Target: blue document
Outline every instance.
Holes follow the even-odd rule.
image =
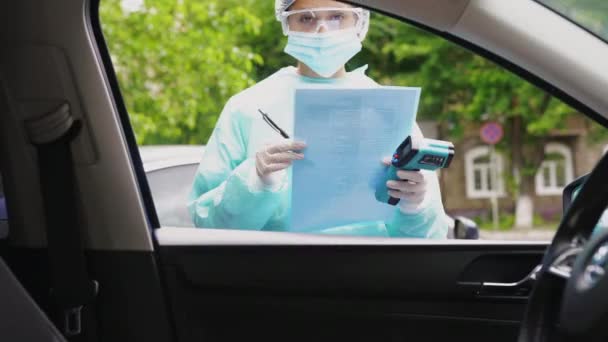
[[[367,221],[386,221],[394,215],[395,207],[375,200],[375,182],[386,168],[381,162],[383,157],[390,156],[401,142],[411,133],[414,126],[421,88],[386,87],[360,89],[297,89],[295,97],[295,111],[294,134],[296,139],[305,141],[308,146],[304,152],[305,159],[293,163],[292,177],[291,230],[303,232]]]

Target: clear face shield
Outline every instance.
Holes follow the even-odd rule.
[[[319,8],[303,9],[283,12],[280,16],[284,35],[288,35],[292,32],[305,33],[329,32],[350,29],[356,29],[359,34],[362,30],[363,24],[363,8],[348,8],[336,7],[334,8],[328,7],[326,8]]]

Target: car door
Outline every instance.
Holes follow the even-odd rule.
[[[482,286],[483,282],[509,283],[522,279],[539,263],[545,244],[517,243],[495,245],[465,244],[388,243],[380,241],[310,238],[294,236],[294,240],[277,238],[273,243],[258,244],[260,237],[252,233],[249,241],[243,235],[218,237],[216,241],[167,243],[162,232],[159,237],[163,270],[167,278],[179,340],[196,340],[203,337],[215,340],[232,340],[254,336],[275,340],[286,338],[297,340],[363,340],[372,339],[385,340],[454,338],[480,341],[489,339],[511,341],[516,339],[529,289]]]
[[[395,240],[213,229],[200,230],[163,226],[162,222],[155,232],[160,271],[164,277],[176,333],[179,340],[233,340],[247,338],[277,340],[372,340],[435,340],[442,338],[477,340],[512,340],[516,338],[531,284],[523,282],[540,262],[549,237],[540,242],[520,242]],[[399,5],[376,5],[394,15],[407,12],[409,17],[440,30],[447,30],[464,12],[479,20],[473,11],[484,6],[461,2],[438,14],[421,3],[412,2]],[[508,66],[506,61],[494,56],[496,61]],[[531,3],[533,12],[543,10]],[[111,35],[107,34],[106,39],[112,46]],[[467,25],[451,27],[456,30]],[[530,10],[526,5],[521,10]],[[541,81],[528,75],[534,81]]]
[[[111,25],[99,12],[99,2],[65,1],[51,5],[28,2],[5,5],[14,30],[2,35],[2,42],[47,42],[58,49],[11,50],[11,57],[2,66],[17,104],[32,94],[43,97],[45,81],[31,89],[32,80],[48,81],[56,76],[51,71],[58,70],[65,89],[57,95],[79,100],[88,133],[76,167],[80,188],[90,274],[100,283],[96,323],[99,340],[195,341],[254,340],[429,340],[446,339],[478,341],[490,340],[515,341],[532,284],[523,281],[540,262],[551,235],[540,241],[503,241],[494,236],[476,241],[373,238],[256,231],[170,227],[159,222],[138,151],[136,135],[131,126],[138,124],[124,98],[130,89],[117,81],[125,65],[111,62]],[[556,50],[553,60],[566,63],[583,77],[597,71],[590,66],[606,55],[606,44],[534,2],[436,1],[362,2],[374,10],[414,24],[481,54],[517,73],[605,125],[605,119],[598,114],[608,106],[595,87],[571,79],[567,69],[546,61],[544,54],[532,45],[550,29],[543,21],[524,23],[531,15],[545,18],[583,52],[592,45],[597,53],[574,61],[569,57],[578,49]],[[28,185],[28,192],[18,192],[16,181],[5,187],[20,225],[10,223],[14,241],[6,259],[38,301],[45,303],[49,270],[44,266],[44,231],[40,212],[29,195],[36,193],[36,175],[20,174]],[[30,74],[27,80],[10,66],[22,71],[42,60],[51,60],[48,74]],[[5,158],[15,170],[36,169],[33,159]],[[16,136],[12,146],[28,147],[21,137],[4,126],[5,138]],[[498,189],[492,186],[477,186],[473,175],[472,193]],[[472,158],[472,170],[485,170]],[[485,197],[482,207],[490,210],[490,201]],[[605,82],[600,72],[591,79]],[[554,48],[557,41],[541,41]],[[507,15],[522,13],[509,22]],[[147,20],[145,15],[128,20]],[[522,40],[512,42],[515,33]]]
[[[155,231],[162,268],[166,279],[177,335],[182,340],[196,340],[204,338],[215,340],[253,338],[310,340],[363,339],[398,340],[407,339],[432,340],[443,338],[478,340],[496,339],[508,341],[516,338],[531,284],[512,285],[527,277],[540,261],[547,242],[442,242],[351,238],[263,232],[212,230],[205,231],[163,226],[161,221],[161,228]],[[455,9],[452,18],[427,18],[441,21],[447,25],[458,17]],[[433,14],[420,7],[421,16]],[[417,4],[403,4],[402,10]]]
[[[307,340],[433,340],[446,339],[483,341],[488,340],[514,341],[517,337],[531,283],[525,280],[539,263],[546,247],[546,242],[433,241],[372,239],[366,238],[316,236],[263,232],[210,230],[202,233],[198,230],[161,227],[156,233],[162,265],[168,284],[178,337],[183,340],[211,339],[216,340],[234,340],[248,338]],[[465,18],[488,3],[471,3],[453,11],[428,12],[420,2],[377,5],[384,10],[403,11],[407,16],[427,19],[422,24],[439,26],[433,19],[451,25],[450,20],[439,15]],[[503,65],[509,65],[504,60],[494,58]],[[541,11],[545,9],[534,7],[530,10]],[[454,3],[448,6],[460,7]]]

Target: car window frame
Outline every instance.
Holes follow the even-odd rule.
[[[103,32],[99,10],[99,5],[102,0],[90,0],[90,29],[97,41],[96,45],[103,65],[106,69],[106,74],[117,108],[131,157],[138,184],[141,191],[147,218],[148,218],[152,232],[162,228],[155,207],[151,189],[148,183],[144,167],[124,99],[120,90],[117,77]],[[604,117],[596,111],[541,77],[478,45],[444,31],[438,30],[419,22],[361,4],[344,1],[369,10],[374,14],[384,15],[400,21],[404,24],[408,24],[444,39],[496,64],[505,70],[519,77],[565,103],[605,128],[608,128],[608,117]]]

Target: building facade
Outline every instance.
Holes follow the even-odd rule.
[[[454,143],[456,148],[455,156],[449,168],[440,171],[440,182],[444,204],[447,212],[452,215],[460,215],[483,220],[491,217],[491,198],[496,196],[501,215],[514,215],[517,198],[515,180],[519,171],[514,169],[511,160],[513,148],[504,142],[494,149],[482,141],[479,134],[481,124],[467,126],[463,137]],[[535,217],[543,221],[550,222],[558,221],[562,214],[562,189],[575,179],[590,172],[607,148],[608,141],[594,141],[590,136],[590,120],[578,115],[570,118],[563,129],[550,134],[544,139],[544,156],[534,176],[533,185],[529,190],[533,204]],[[424,121],[419,123],[425,137],[440,139],[451,139],[441,135],[436,122]]]

